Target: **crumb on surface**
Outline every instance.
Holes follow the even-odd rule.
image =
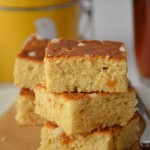
[[[2,142],[6,141],[6,139],[7,138],[3,137],[1,139]]]

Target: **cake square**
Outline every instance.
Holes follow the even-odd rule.
[[[137,134],[139,129],[138,120],[138,116],[134,116],[128,123],[126,126],[122,127],[113,127],[109,129],[105,129],[100,131],[99,130],[95,130],[89,133],[83,133],[72,136],[67,136],[60,127],[50,122],[46,123],[42,129],[41,132],[41,145],[39,149],[40,150],[46,150],[50,149],[55,150],[125,150],[130,148],[138,139]]]
[[[20,91],[20,92],[17,98],[16,105],[16,114],[15,118],[17,122],[21,125],[42,125],[46,120],[44,119],[40,116],[34,113],[35,106],[34,101],[35,103],[35,96],[34,92],[28,89],[22,88]]]
[[[98,128],[102,129],[116,125],[125,126],[130,119],[134,114],[136,110],[135,105],[136,107],[137,101],[135,97],[135,93],[133,89],[128,89],[127,92],[121,93],[111,93],[105,92],[89,93],[62,93],[48,92],[45,86],[38,84],[35,89],[35,113],[36,113],[47,119],[47,120],[56,122],[66,133],[68,135],[91,131]]]
[[[44,73],[44,67],[43,62],[45,53],[45,49],[47,45],[49,40],[43,39],[39,39],[35,36],[32,36],[30,40],[28,40],[26,44],[24,46],[21,51],[16,57],[14,69],[14,83],[20,87],[23,88],[28,88],[31,90],[32,90],[36,87],[34,86],[41,81],[43,77]]]
[[[98,91],[113,92],[123,92],[127,91],[128,83],[127,79],[127,75],[126,50],[124,46],[124,43],[120,42],[108,41],[83,41],[85,40],[79,41],[74,40],[58,39],[52,39],[49,43],[46,49],[46,53],[44,61],[45,62],[44,66],[45,68],[46,84],[48,91],[53,92],[94,92]]]

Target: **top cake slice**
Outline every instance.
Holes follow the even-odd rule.
[[[23,88],[28,88],[31,90],[33,90],[36,84],[40,82],[42,79],[44,75],[44,66],[43,62],[45,54],[45,49],[47,46],[49,40],[47,39],[42,39],[36,38],[38,37],[34,35],[28,40],[20,52],[16,57],[14,71],[14,83],[20,87]]]
[[[126,54],[126,50],[124,46],[124,43],[120,42],[108,41],[97,41],[95,40],[91,41],[87,41],[83,40],[81,41],[61,39],[54,39],[50,41],[46,50],[45,61],[45,66],[44,64],[45,69],[46,85],[48,91],[53,92],[94,92],[98,91],[113,92],[123,92],[127,91],[128,82],[127,79],[127,71]]]

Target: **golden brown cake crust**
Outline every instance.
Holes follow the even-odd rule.
[[[89,93],[85,92],[80,93],[76,92],[68,92],[70,93],[66,92],[61,93],[53,92],[49,92],[52,93],[54,95],[62,96],[63,97],[67,99],[65,100],[78,100],[82,98],[88,98],[101,95],[105,96],[106,95],[111,94],[108,92],[101,91],[99,92],[87,92]],[[133,88],[129,87],[126,93],[128,92],[131,93],[135,93],[135,90]],[[39,84],[38,83],[37,88],[42,88],[46,90],[47,90],[45,86],[41,84]],[[117,94],[119,95],[123,93],[116,92],[111,93],[117,95]]]
[[[19,95],[26,95],[27,96],[28,95],[34,97],[35,95],[33,91],[29,89],[25,88],[21,88]]]
[[[127,125],[134,120],[139,120],[139,115],[136,111],[134,115],[128,122]],[[115,126],[111,128],[111,130],[111,132],[113,132],[119,129],[123,128],[123,126],[121,126],[115,125]],[[105,131],[109,130],[110,130],[110,129],[110,128],[108,128],[104,130],[107,130]]]
[[[80,41],[72,40],[60,39],[59,42],[53,43],[51,42],[50,41],[46,50],[46,57],[51,58],[51,57],[72,56],[83,56],[87,55],[92,56],[100,56],[104,57],[109,56],[107,57],[121,59],[125,58],[125,51],[123,51],[119,49],[122,48],[125,50],[124,45],[125,44],[121,42],[107,41],[101,41],[93,40],[89,41],[81,40]]]
[[[41,133],[41,145],[40,149],[42,150],[49,149],[60,149],[64,150],[73,149],[80,149],[84,150],[87,149],[91,150],[95,149],[106,150],[122,150],[129,149],[137,140],[137,133],[139,128],[138,125],[138,120],[137,116],[135,117],[134,117],[129,121],[127,125],[121,128],[117,127],[113,127],[108,129],[100,130],[102,131],[96,130],[95,130],[91,132],[82,133],[74,135],[66,135],[64,131],[59,127],[55,128],[51,128],[46,126],[43,127]]]
[[[58,125],[56,123],[49,121],[45,123],[45,125],[46,127],[54,129],[58,127]]]
[[[17,57],[24,58],[32,60],[43,61],[45,53],[45,48],[46,48],[49,41],[50,40],[45,39],[41,39],[43,40],[37,38],[36,36],[33,36],[26,44],[23,48],[21,52],[17,55]]]
[[[100,129],[101,130],[97,129],[90,132],[78,133],[81,135],[86,136],[94,132],[96,133],[105,134],[111,134],[111,133],[116,131],[117,130],[122,129],[120,128],[124,128],[124,126],[121,126],[115,125],[110,128],[107,128],[102,130]],[[43,125],[48,128],[53,129],[57,128],[59,126],[55,123],[50,121],[47,122]],[[127,125],[131,123],[129,122],[132,122],[134,120],[139,120],[139,116],[137,112],[136,112],[132,118],[128,121]]]

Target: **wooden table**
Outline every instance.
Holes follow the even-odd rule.
[[[40,134],[41,126],[21,126],[16,122],[14,118],[15,114],[15,109],[16,108],[12,107],[4,114],[0,117],[0,150],[35,150],[39,147],[40,139]],[[135,143],[131,149],[132,150],[141,150],[138,143],[139,142]],[[140,118],[140,130],[139,137],[144,127],[144,123]]]

